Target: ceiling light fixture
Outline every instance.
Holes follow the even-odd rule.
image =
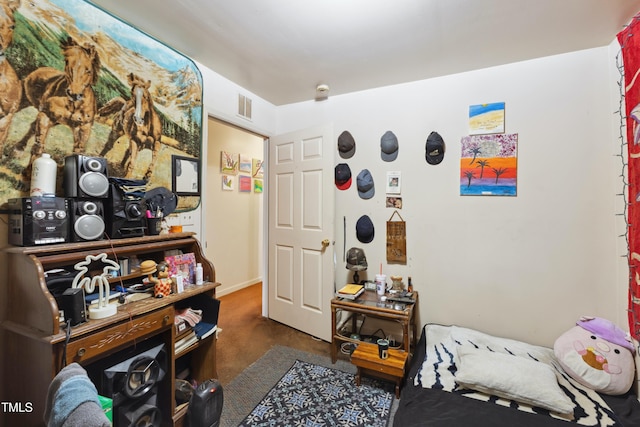
[[[330,87],[326,84],[318,84],[316,88],[316,100],[323,100],[328,98],[329,91]]]

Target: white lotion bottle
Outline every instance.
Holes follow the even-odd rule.
[[[55,160],[53,160],[49,154],[44,153],[34,161],[32,165],[32,170],[30,188],[30,196],[34,197],[49,196],[55,196],[57,169],[57,164]]]
[[[203,280],[203,271],[202,264],[197,262],[195,274],[196,276],[196,285],[203,285],[204,281]]]

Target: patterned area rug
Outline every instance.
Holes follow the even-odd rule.
[[[380,388],[364,384],[359,387],[354,385],[354,375],[337,370],[297,360],[291,368],[240,425],[245,426],[319,426],[337,425],[360,426],[386,426],[390,413],[392,402],[395,398],[393,394]]]
[[[287,373],[292,366],[298,361],[325,367],[350,376],[349,388],[355,391],[359,390],[355,384],[354,377],[356,370],[355,366],[345,360],[338,360],[334,365],[329,357],[310,353],[284,346],[275,345],[257,361],[243,371],[228,384],[223,384],[224,392],[224,400],[222,416],[220,421],[220,427],[236,427],[242,423],[276,385]],[[363,378],[360,391],[365,385],[379,387],[392,396],[390,415],[387,415],[388,423],[382,419],[378,425],[383,425],[391,426],[400,400],[394,398],[394,385],[390,383],[380,383],[371,381],[367,378]],[[345,422],[338,425],[356,425]],[[277,426],[282,424],[277,422],[271,425]]]

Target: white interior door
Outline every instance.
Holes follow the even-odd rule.
[[[270,138],[269,145],[268,186],[269,225],[268,230],[268,259],[269,317],[277,321],[327,341],[331,341],[331,324],[330,301],[334,294],[334,267],[333,263],[334,235],[333,149],[331,125],[316,129],[308,129]]]

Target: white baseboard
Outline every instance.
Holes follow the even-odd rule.
[[[227,286],[228,285],[222,285],[216,289],[216,297],[224,296],[248,287],[262,282],[262,278],[257,278],[245,282]]]

